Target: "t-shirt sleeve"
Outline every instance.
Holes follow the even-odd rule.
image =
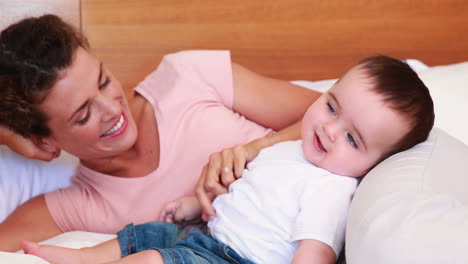
[[[166,55],[163,59],[161,66],[168,64],[186,81],[191,81],[195,84],[199,82],[204,84],[191,86],[195,89],[201,88],[210,90],[203,92],[208,92],[218,97],[217,100],[232,110],[233,102],[233,88],[232,65],[229,51],[209,50],[192,50],[188,51],[183,51]]]
[[[86,212],[85,208],[86,202],[82,198],[82,190],[76,185],[72,184],[71,186],[53,191],[45,194],[45,198],[47,206],[52,217],[61,231],[64,232],[80,230],[88,231],[87,226],[82,216],[78,212]]]
[[[352,178],[342,178],[345,176],[331,175],[327,175],[325,180],[319,183],[319,186],[311,184],[305,185],[304,191],[300,198],[300,211],[299,215],[296,219],[295,228],[293,231],[292,240],[314,239],[322,242],[330,246],[338,257],[344,243],[346,222],[351,200],[357,185],[357,180]]]

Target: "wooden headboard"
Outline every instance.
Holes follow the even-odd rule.
[[[260,73],[277,78],[313,80],[338,77],[361,57],[377,53],[403,58],[417,58],[430,65],[445,64],[468,60],[468,0],[381,0],[377,1],[363,0],[257,0],[253,1],[211,0],[196,1],[192,0],[28,0],[19,1],[0,0],[1,27],[9,23],[4,17],[16,18],[25,14],[41,12],[51,12],[63,15],[66,19],[82,29],[89,39],[95,54],[100,57],[119,79],[130,95],[131,88],[156,67],[164,54],[185,49],[228,49],[232,51],[233,60]]]

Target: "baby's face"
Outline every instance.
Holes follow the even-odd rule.
[[[354,177],[364,176],[390,149],[396,143],[408,132],[408,124],[402,116],[384,104],[381,96],[372,91],[373,83],[365,74],[363,70],[355,67],[349,71],[311,106],[304,115],[302,129],[303,150],[306,158],[315,165],[336,174]]]

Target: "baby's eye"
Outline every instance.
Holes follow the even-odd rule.
[[[328,110],[334,115],[336,115],[336,112],[332,105],[329,103],[327,103]]]
[[[355,148],[357,148],[357,144],[353,136],[349,133],[347,133],[347,136],[346,134],[348,142]]]

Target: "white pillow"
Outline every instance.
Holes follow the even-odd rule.
[[[63,151],[60,157],[50,162],[44,162],[36,160],[31,160],[23,157],[15,153],[5,146],[0,146],[0,223],[18,206],[36,195],[66,186],[70,184],[70,178],[73,174],[78,164],[78,159]]]
[[[468,244],[468,193],[465,188],[468,184],[468,174],[466,166],[468,159],[468,146],[435,127],[427,142],[422,143],[409,150],[392,156],[374,168],[361,182],[355,194],[351,207],[347,226],[346,241],[347,264],[391,264],[422,263],[429,264],[468,263],[468,252],[465,248]]]
[[[429,89],[434,102],[436,115],[435,126],[447,131],[450,135],[435,127],[429,140],[403,153],[398,154],[381,163],[366,176],[358,188],[351,207],[347,228],[346,251],[348,264],[440,263],[468,263],[468,254],[465,248],[468,243],[468,195],[466,189],[468,185],[468,173],[463,165],[468,164],[468,125],[464,118],[468,113],[468,62],[432,67],[428,67],[416,60],[407,61],[419,75]],[[324,92],[333,84],[335,79],[311,83],[301,81],[296,84]],[[461,142],[452,137],[458,138]]]
[[[435,126],[441,128],[460,140],[456,139],[438,128],[433,130],[428,141],[402,153],[396,154],[375,167],[362,181],[357,190],[351,206],[346,235],[346,252],[348,264],[387,264],[423,263],[427,264],[468,263],[468,254],[466,250],[468,243],[468,193],[465,188],[468,184],[468,174],[466,166],[468,162],[468,129],[464,116],[468,113],[468,62],[450,65],[433,67],[419,73],[420,77],[427,85],[434,101],[436,115]]]
[[[466,121],[466,116],[468,113],[468,62],[432,67],[419,73],[420,77],[428,87],[435,105],[435,111],[436,117],[435,122],[435,126],[441,128],[453,136],[468,144],[468,124]]]

